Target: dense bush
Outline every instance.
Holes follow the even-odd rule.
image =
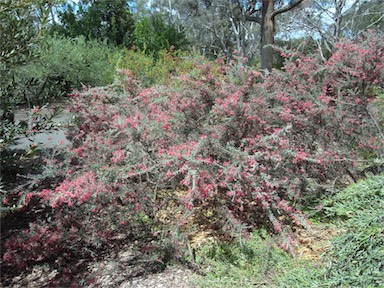
[[[78,116],[78,124],[71,134],[73,145],[65,162],[46,164],[51,177],[66,179],[55,187],[27,194],[25,202],[34,197],[52,209],[51,221],[34,224],[21,235],[5,242],[7,250],[3,258],[6,262],[20,265],[57,256],[60,250],[74,256],[79,252],[91,254],[97,248],[112,242],[121,231],[133,231],[139,222],[142,231],[157,234],[163,228],[155,215],[163,205],[159,192],[178,198],[179,204],[175,209],[183,209],[185,213],[174,224],[183,231],[189,214],[201,211],[210,212],[205,221],[212,224],[211,228],[226,235],[247,235],[248,228],[264,226],[272,233],[285,234],[295,225],[306,225],[305,217],[296,204],[309,194],[317,192],[316,185],[322,186],[346,173],[354,175],[354,165],[361,160],[362,151],[374,158],[382,140],[376,137],[379,133],[368,107],[373,97],[368,87],[383,85],[384,41],[371,34],[357,44],[343,41],[337,45],[332,57],[325,62],[315,56],[303,57],[293,54],[282,72],[275,71],[263,81],[259,73],[242,66],[239,60],[227,65],[220,61],[198,65],[192,73],[175,77],[169,85],[146,89],[141,88],[129,71],[122,71],[114,85],[72,94],[73,110]],[[292,239],[288,235],[280,244],[285,249],[292,250]],[[44,242],[45,254],[36,255],[31,247],[39,247]]]
[[[33,48],[41,35],[42,20],[36,11],[40,11],[44,12],[42,1],[14,1],[2,1],[0,9],[0,35],[2,40],[0,46],[0,71],[1,75],[0,82],[0,93],[1,115],[5,112],[12,108],[13,101],[12,96],[14,92],[15,70],[19,66],[24,65],[34,59],[37,56],[32,54]],[[34,23],[37,25],[30,25]],[[2,116],[2,121],[4,120]]]
[[[13,133],[19,128],[14,126],[14,115],[12,110],[16,102],[15,95],[18,91],[16,76],[16,71],[19,67],[36,59],[37,55],[33,54],[33,50],[41,36],[44,25],[44,18],[47,12],[43,1],[2,1],[0,8],[0,36],[2,40],[0,44],[0,117],[1,122],[0,141],[0,153],[6,147],[9,139],[13,137]]]
[[[135,28],[133,33],[134,41],[133,39],[134,44],[139,50],[144,52],[149,55],[152,55],[156,57],[160,50],[168,50],[172,47],[177,50],[181,49],[185,49],[187,44],[188,43],[184,32],[181,27],[178,27],[174,24],[166,23],[165,19],[161,15],[155,14],[148,17],[142,19],[135,23]]]
[[[73,88],[80,88],[83,86],[100,86],[109,84],[113,82],[114,72],[115,67],[113,61],[114,50],[103,43],[94,40],[86,41],[84,37],[73,38],[75,39],[52,37],[48,37],[41,40],[36,54],[40,55],[39,59],[28,65],[21,67],[18,71],[19,92],[18,94],[21,102],[26,100],[32,104],[43,104],[66,95]]]
[[[36,147],[31,147],[30,154],[22,156],[14,151],[9,151],[9,147],[17,140],[21,137],[28,137],[42,130],[52,127],[49,117],[41,116],[37,107],[31,108],[25,121],[16,121],[14,107],[22,101],[23,95],[22,90],[27,91],[20,82],[19,73],[20,69],[38,60],[39,56],[36,52],[39,42],[44,34],[44,30],[48,21],[49,6],[47,1],[15,0],[1,1],[0,8],[0,36],[1,40],[0,47],[0,117],[1,124],[0,129],[0,152],[1,156],[0,163],[0,185],[4,184],[4,189],[7,189],[9,185],[13,185],[14,176],[20,171],[22,166],[19,160],[24,157],[29,156],[35,151]],[[5,192],[1,191],[1,198]],[[51,1],[51,4],[56,1]],[[33,69],[31,73],[35,72]]]

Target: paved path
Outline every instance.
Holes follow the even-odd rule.
[[[70,144],[65,135],[67,128],[66,128],[73,118],[74,115],[65,109],[52,119],[54,123],[58,125],[58,130],[53,130],[48,132],[40,133],[34,135],[28,138],[24,137],[18,139],[14,145],[10,146],[10,150],[23,150],[28,149],[33,142],[43,148],[64,148]],[[28,119],[28,109],[20,109],[15,112],[15,124]],[[49,109],[41,109],[41,115],[49,115]]]

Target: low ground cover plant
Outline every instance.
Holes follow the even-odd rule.
[[[382,144],[379,127],[368,104],[376,97],[371,88],[383,85],[384,41],[374,35],[367,35],[357,44],[346,41],[339,42],[329,60],[325,61],[315,55],[301,56],[294,52],[286,56],[288,60],[282,71],[275,71],[266,77],[234,60],[227,65],[222,61],[200,63],[193,71],[176,77],[167,85],[143,88],[128,70],[122,70],[113,85],[72,93],[73,112],[77,113],[77,124],[70,135],[72,142],[66,160],[58,163],[47,161],[45,176],[56,180],[46,189],[27,192],[25,199],[26,206],[32,198],[51,209],[50,217],[31,224],[30,228],[5,242],[4,263],[23,267],[31,263],[81,255],[93,255],[122,234],[127,238],[136,233],[159,239],[169,238],[174,246],[179,245],[176,231],[191,232],[194,228],[187,225],[190,215],[198,211],[210,211],[204,217],[208,227],[227,237],[248,237],[250,229],[263,227],[272,234],[282,235],[278,245],[294,254],[294,242],[290,235],[295,226],[309,225],[301,209],[309,203],[305,199],[320,197],[331,183],[345,174],[357,179],[357,163],[377,158]],[[169,228],[155,217],[164,204],[158,194],[164,191],[178,202],[179,215]],[[36,247],[43,247],[43,253],[36,253]]]
[[[231,243],[211,243],[207,242],[197,249],[196,256],[196,260],[206,274],[202,277],[196,280],[196,284],[200,287],[232,287],[236,286],[243,287],[320,287],[324,281],[322,263],[317,259],[305,259],[301,257],[292,257],[277,247],[272,236],[264,230],[260,229],[251,233],[249,241],[243,242],[236,241]]]
[[[359,182],[349,187],[327,201],[326,206],[330,218],[339,225],[345,227],[345,231],[333,239],[331,248],[327,253],[325,258],[329,261],[327,269],[327,282],[332,287],[348,286],[367,287],[381,287],[384,283],[384,240],[383,235],[384,229],[383,225],[384,221],[384,217],[382,212],[384,208],[384,173]]]

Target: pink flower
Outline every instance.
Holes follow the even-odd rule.
[[[29,192],[31,193],[27,193],[24,199],[24,205],[28,205],[28,202],[29,204],[31,197],[32,199],[33,193]]]
[[[125,155],[125,151],[120,149],[118,150],[117,150],[112,153],[112,157],[111,159],[112,163],[118,163],[124,161]]]
[[[82,195],[80,199],[80,202],[83,203],[87,201],[90,197],[91,195],[90,191],[88,191]]]

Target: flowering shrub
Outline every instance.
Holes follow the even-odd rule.
[[[357,44],[341,42],[330,59],[324,62],[313,55],[300,57],[293,53],[282,71],[275,71],[263,81],[259,73],[244,67],[237,62],[226,65],[219,61],[215,64],[204,63],[196,68],[199,78],[189,75],[176,76],[168,86],[144,89],[131,76],[130,71],[122,71],[115,85],[73,93],[73,111],[78,114],[78,125],[70,134],[73,144],[66,162],[59,163],[55,173],[66,178],[57,187],[36,193],[35,197],[53,209],[53,220],[48,224],[62,246],[73,251],[100,246],[112,241],[117,234],[129,231],[135,223],[144,223],[146,233],[160,225],[155,217],[163,202],[156,194],[160,191],[185,191],[177,195],[180,205],[187,211],[210,211],[217,230],[223,233],[246,233],[248,227],[266,226],[272,233],[283,233],[294,225],[306,225],[305,217],[296,204],[309,190],[310,183],[324,184],[346,173],[354,174],[353,167],[360,159],[362,148],[373,156],[381,144],[375,122],[368,110],[372,96],[368,87],[382,85],[384,52],[382,39],[371,36]],[[285,249],[292,250],[292,239],[287,237],[281,245]],[[20,240],[10,239],[6,247],[21,247]],[[181,228],[185,222],[181,219],[177,223]]]
[[[4,246],[7,251],[3,256],[3,260],[8,263],[22,267],[32,261],[34,262],[39,261],[46,260],[62,250],[62,239],[59,239],[59,233],[47,225],[42,224],[32,223],[29,228],[16,237],[13,237],[4,244]]]

